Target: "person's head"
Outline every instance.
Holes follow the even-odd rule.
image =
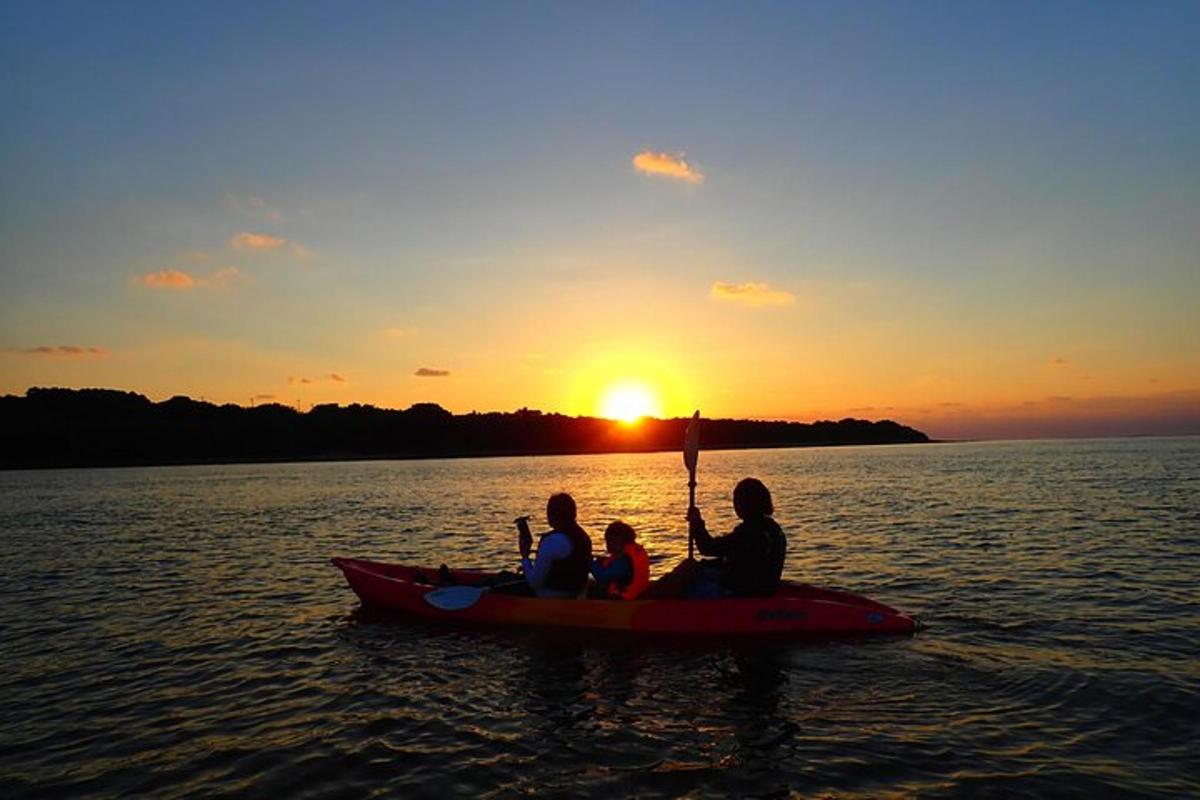
[[[606,548],[611,555],[617,555],[623,552],[625,547],[636,540],[636,532],[630,525],[619,520],[610,523],[605,532]]]
[[[552,495],[548,500],[546,512],[548,522],[553,529],[561,530],[575,525],[577,512],[575,502],[569,494],[564,492]]]
[[[746,519],[772,515],[774,511],[772,499],[769,491],[762,482],[757,479],[748,477],[740,481],[736,486],[733,493],[733,501],[735,512],[739,518]]]

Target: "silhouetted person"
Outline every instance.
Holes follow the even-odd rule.
[[[530,560],[529,556],[532,545],[532,538],[527,525],[520,526],[519,547],[526,582],[539,598],[577,598],[585,592],[592,559],[592,543],[590,537],[576,522],[576,505],[570,494],[560,493],[549,497],[546,513],[551,530],[539,537],[536,559]]]
[[[649,585],[649,560],[644,548],[636,542],[636,533],[632,527],[623,521],[615,521],[608,526],[605,533],[605,541],[609,556],[592,561],[591,572],[597,583],[596,597],[635,600]]]
[[[774,594],[780,582],[787,543],[785,534],[772,517],[774,509],[769,490],[757,479],[745,478],[736,485],[733,495],[734,511],[742,521],[727,535],[716,537],[710,535],[698,508],[692,507],[688,511],[689,530],[701,554],[714,557],[712,561],[698,562],[688,559],[656,583],[647,594],[654,597],[675,597],[684,596],[697,599],[714,599],[724,597],[768,597]]]

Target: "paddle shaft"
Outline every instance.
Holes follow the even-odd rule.
[[[688,484],[689,492],[689,510],[695,507],[695,491],[696,487],[695,468],[689,469],[689,480]],[[688,559],[691,560],[694,556],[694,538],[691,532],[691,525],[689,520],[689,542]]]

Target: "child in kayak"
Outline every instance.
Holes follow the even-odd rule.
[[[636,533],[632,527],[623,521],[615,521],[608,526],[605,533],[605,541],[609,556],[594,560],[591,567],[591,572],[597,583],[597,598],[635,600],[649,585],[649,559],[643,547],[636,542]]]
[[[715,599],[725,597],[768,597],[774,594],[780,581],[787,543],[786,535],[772,517],[774,510],[769,490],[757,479],[745,478],[736,485],[733,495],[734,511],[742,521],[726,536],[712,537],[698,508],[693,507],[688,510],[689,531],[702,555],[716,557],[711,561],[699,562],[686,560],[656,583],[647,594],[657,598],[686,597],[696,599]]]
[[[560,493],[549,497],[546,514],[551,530],[540,537],[535,559],[528,558],[532,547],[532,537],[527,525],[520,528],[519,547],[525,580],[537,596],[543,598],[578,598],[585,592],[592,558],[592,543],[590,537],[576,522],[576,505],[570,494]]]

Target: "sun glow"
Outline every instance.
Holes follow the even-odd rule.
[[[604,393],[600,403],[600,412],[602,416],[629,424],[636,422],[640,418],[648,416],[662,416],[661,405],[656,392],[645,384],[633,382],[623,382],[610,386]]]

